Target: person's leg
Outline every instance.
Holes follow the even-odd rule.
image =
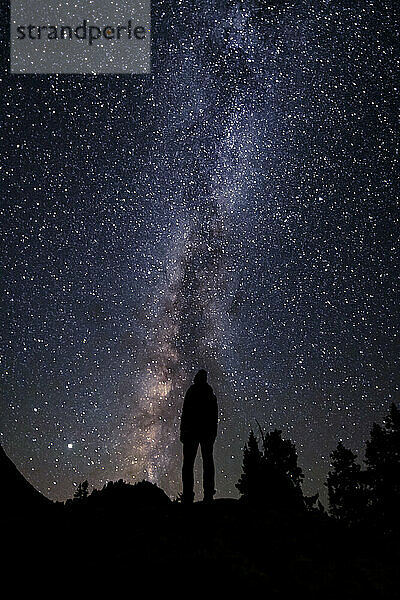
[[[183,494],[183,501],[188,503],[193,502],[194,496],[193,487],[194,489],[194,475],[193,473],[195,460],[199,443],[198,441],[191,441],[183,443],[183,461],[182,472]]]
[[[212,500],[213,497],[216,491],[215,488],[215,470],[213,456],[213,450],[214,440],[206,440],[208,439],[200,441],[201,447],[202,458],[203,464],[203,478],[204,500]]]

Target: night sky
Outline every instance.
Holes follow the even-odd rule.
[[[147,479],[158,483],[173,499],[180,492],[181,446],[178,433],[183,396],[197,369],[206,368],[220,405],[220,423],[215,448],[218,496],[236,496],[243,448],[251,427],[278,428],[297,445],[307,493],[323,491],[330,453],[340,440],[362,455],[373,421],[382,422],[392,401],[399,402],[399,214],[396,194],[399,21],[394,0],[268,2],[264,0],[152,0],[152,72],[148,75],[10,75],[7,59],[2,77],[1,176],[1,445],[29,481],[50,498],[64,500],[73,495],[76,484],[86,479],[96,488],[119,477],[131,482]]]

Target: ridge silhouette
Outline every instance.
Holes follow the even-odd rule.
[[[26,479],[7,455],[1,444],[0,446],[0,479],[2,486],[2,491],[0,495],[0,506],[3,511],[15,511],[24,509],[35,510],[47,507],[53,503],[40,492]]]
[[[119,581],[122,591],[129,594],[138,581],[149,581],[153,590],[160,584],[161,592],[167,581],[210,594],[210,581],[216,589],[263,593],[272,598],[306,595],[311,598],[396,598],[398,594],[398,568],[400,553],[398,516],[400,447],[400,412],[394,403],[383,426],[374,425],[367,449],[364,471],[357,466],[355,454],[339,443],[328,479],[332,516],[314,507],[316,497],[299,499],[302,473],[298,466],[294,443],[282,438],[278,430],[262,435],[262,445],[251,432],[239,485],[242,499],[217,499],[210,503],[195,503],[190,510],[185,510],[178,501],[172,501],[157,485],[146,481],[130,484],[121,480],[105,484],[102,489],[89,491],[85,481],[80,487],[80,492],[64,504],[51,502],[34,489],[0,447],[0,479],[2,483],[2,545],[6,552],[1,564],[7,576],[17,566],[27,583],[27,590],[32,596],[32,583],[40,578],[41,589],[48,583],[54,595],[67,575],[76,590],[85,581],[92,590],[99,581],[99,592],[104,590],[103,577],[109,577],[115,593]],[[274,487],[282,485],[278,494],[264,483],[257,488],[257,478],[263,477],[270,482],[271,472]],[[283,490],[288,492],[293,501],[281,502]],[[360,518],[359,497],[366,507],[364,517]],[[292,488],[282,478],[284,473],[292,483]],[[265,494],[261,502],[258,493]]]

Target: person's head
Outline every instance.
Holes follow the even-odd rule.
[[[194,377],[194,383],[206,383],[207,381],[207,371],[203,369],[200,369],[196,374]]]

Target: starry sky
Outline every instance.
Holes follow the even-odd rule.
[[[152,69],[149,75],[10,75],[7,52],[3,51],[1,131],[1,403],[0,442],[22,473],[49,498],[63,500],[73,495],[75,485],[87,478],[93,487],[121,477],[130,482],[148,479],[158,483],[173,499],[181,491],[179,421],[184,394],[198,368],[205,367],[220,404],[219,432],[215,448],[218,496],[239,496],[235,486],[241,471],[242,449],[251,427],[278,428],[295,443],[305,475],[304,491],[322,493],[330,456],[339,439],[361,455],[373,421],[382,421],[392,401],[399,401],[399,214],[397,197],[398,17],[395,0],[299,0],[294,2],[255,0],[152,0]]]

